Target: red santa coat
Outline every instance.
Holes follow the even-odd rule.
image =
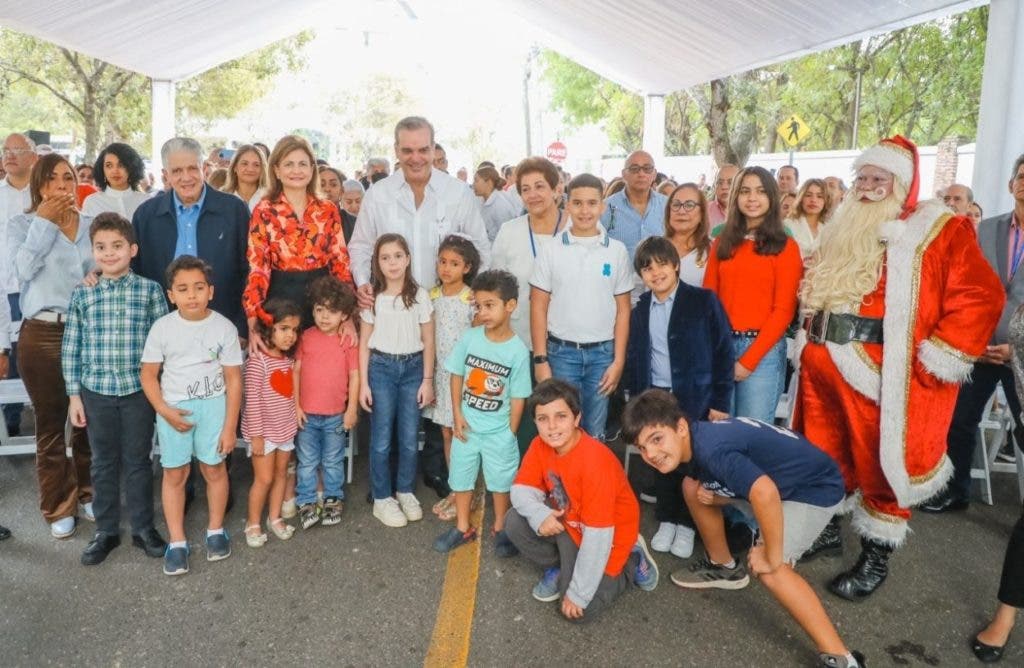
[[[883,318],[883,344],[825,344],[827,360],[816,343],[813,351],[805,349],[806,333],[798,335],[796,359],[801,361],[800,389],[795,404],[794,427],[832,447],[876,448],[877,453],[857,452],[861,459],[875,457],[883,480],[852,480],[848,477],[872,477],[863,466],[844,468],[849,491],[862,490],[861,507],[869,517],[854,526],[882,540],[901,543],[906,527],[879,525],[900,523],[910,515],[905,509],[931,497],[945,485],[953,470],[946,454],[946,438],[960,382],[969,377],[975,358],[984,351],[1001,313],[1006,294],[1000,281],[983,256],[970,219],[952,215],[939,202],[924,202],[906,220],[884,223],[881,235],[886,244],[885,273],[875,290],[859,307],[860,316]],[[830,377],[847,386],[843,403],[863,405],[836,406],[830,420],[820,405],[808,406],[817,393],[806,382],[820,384]],[[873,500],[869,491],[882,485],[892,492]],[[877,415],[877,424],[865,424],[864,417]],[[851,429],[861,433],[859,438],[848,438]]]

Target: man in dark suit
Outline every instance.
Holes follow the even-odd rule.
[[[202,148],[194,139],[177,137],[169,140],[162,146],[163,177],[170,188],[142,204],[134,214],[133,223],[139,248],[132,267],[136,273],[164,285],[166,268],[176,257],[186,254],[198,256],[213,267],[215,293],[210,307],[235,323],[240,337],[244,339],[248,332],[241,300],[249,268],[246,255],[250,215],[246,204],[238,197],[218,191],[206,185],[202,176]]]
[[[961,385],[947,439],[948,454],[954,466],[954,476],[946,489],[921,507],[925,512],[941,512],[963,510],[969,506],[970,474],[978,427],[985,405],[995,389],[997,383],[1001,384],[1017,428],[1014,433],[1022,433],[1020,401],[1015,390],[1008,340],[1008,324],[1015,311],[1024,301],[1024,271],[1018,271],[1024,252],[1024,154],[1014,162],[1008,187],[1015,200],[1014,211],[981,221],[978,228],[978,238],[985,258],[1003,281],[1007,298],[997,329],[984,355],[976,360],[970,379]]]

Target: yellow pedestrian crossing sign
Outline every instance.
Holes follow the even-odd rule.
[[[791,114],[778,126],[777,131],[782,140],[791,147],[795,147],[807,139],[811,133],[811,131],[807,124],[796,114]]]

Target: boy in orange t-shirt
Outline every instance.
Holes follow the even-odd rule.
[[[546,570],[532,592],[535,599],[545,602],[561,599],[561,613],[571,621],[590,621],[620,595],[631,583],[648,592],[656,588],[659,572],[639,531],[639,506],[622,467],[610,449],[580,429],[581,407],[578,389],[561,379],[549,379],[538,384],[529,400],[539,434],[530,445],[511,489],[512,507],[505,520],[505,531],[522,555]]]

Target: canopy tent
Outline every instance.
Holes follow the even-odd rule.
[[[633,0],[627,4],[616,0],[490,0],[472,10],[492,20],[480,22],[481,30],[506,25],[493,17],[512,12],[531,24],[541,41],[606,77],[646,96],[644,146],[656,156],[664,154],[664,94],[712,79],[774,63],[984,4],[986,0],[695,0]],[[328,6],[337,12],[337,4],[322,0],[152,0],[107,0],[98,4],[74,0],[0,3],[0,24],[146,75],[154,79],[154,147],[173,134],[173,81],[187,78],[281,38],[317,24]],[[1014,111],[1024,105],[1024,84],[1018,74],[1024,64],[1024,10],[1016,0],[992,0],[978,141],[979,160],[974,189],[987,208],[1008,203],[1002,170],[1022,148],[1024,125],[1011,123]],[[372,3],[344,3],[363,12],[400,6],[410,17],[438,10],[429,0],[376,0]],[[999,177],[993,180],[988,165],[999,165]]]

